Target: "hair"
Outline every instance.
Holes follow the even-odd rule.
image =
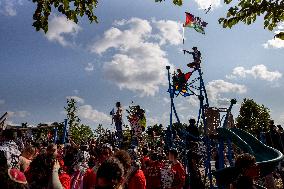
[[[277,125],[277,127],[279,130],[283,130],[283,127],[281,125]]]
[[[34,156],[36,152],[36,149],[33,147],[29,145],[30,146],[26,146],[23,151],[21,155],[26,158],[29,158],[30,156]]]
[[[154,152],[150,155],[150,159],[153,161],[155,161],[159,160],[159,156],[157,152]]]
[[[30,168],[27,174],[27,179],[31,189],[38,189],[47,187],[49,182],[50,176],[51,176],[53,167],[55,160],[52,154],[40,154],[31,162],[30,167]]]
[[[177,149],[172,148],[172,149],[169,150],[169,153],[174,155],[175,159],[176,158],[178,157],[178,153]]]
[[[116,108],[121,107],[121,103],[120,102],[116,102],[116,107],[118,107]]]
[[[75,155],[73,155],[78,153],[78,149],[72,146],[69,146],[67,151],[66,152],[65,156],[63,158],[64,164],[67,168],[67,170],[66,170],[68,174],[73,174],[73,170],[74,171],[72,164],[73,166],[73,164],[76,160],[76,156]]]
[[[97,172],[97,179],[102,178],[104,178],[107,182],[111,182],[112,185],[114,185],[118,186],[120,182],[124,175],[124,170],[123,166],[119,160],[115,158],[112,157],[102,163]]]
[[[126,175],[131,166],[131,158],[129,154],[129,153],[124,150],[120,150],[118,151],[114,154],[114,156],[117,160],[118,159],[123,166],[124,168],[124,172]]]
[[[48,145],[48,146],[46,150],[46,153],[51,155],[55,154],[54,153],[57,149],[57,145],[55,144],[52,144]]]
[[[191,125],[195,125],[196,124],[196,120],[194,119],[189,119],[189,124]]]
[[[241,172],[244,169],[246,169],[250,167],[256,163],[255,157],[247,153],[243,154],[242,154],[237,157],[235,163],[235,167],[239,169]]]
[[[148,155],[149,151],[147,147],[143,147],[142,152],[144,156]]]

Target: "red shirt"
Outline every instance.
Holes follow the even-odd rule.
[[[145,174],[146,169],[150,162],[150,158],[148,156],[145,156],[141,159],[142,169]]]
[[[71,177],[66,173],[63,173],[59,174],[59,179],[64,189],[70,189],[71,185]]]
[[[128,185],[128,189],[146,189],[146,179],[142,170],[138,170],[129,180]]]
[[[91,189],[95,188],[96,180],[96,174],[93,169],[89,168],[86,172],[83,179],[83,185],[84,189]]]
[[[172,169],[174,173],[174,178],[171,189],[179,189],[183,188],[183,187],[185,183],[185,176],[186,178],[185,170],[181,163],[180,164],[179,162],[174,165],[172,165]]]
[[[153,161],[149,166],[147,169],[146,173],[147,189],[154,189],[161,188],[161,169],[163,165],[163,164],[158,161]]]

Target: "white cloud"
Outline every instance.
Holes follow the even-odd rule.
[[[162,45],[168,43],[174,45],[178,45],[182,43],[182,33],[181,35],[182,29],[182,24],[171,20],[161,20],[159,21],[153,20],[153,23],[155,26],[160,32],[158,35],[158,38],[160,38],[160,44]]]
[[[111,124],[111,120],[110,116],[109,116],[102,112],[100,112],[92,107],[91,105],[83,105],[79,107],[78,110],[79,117],[81,117],[85,119],[89,120],[95,123],[102,124],[110,125]]]
[[[269,48],[277,48],[275,49],[280,48],[284,48],[284,40],[282,40],[278,38],[274,38],[274,39],[269,40],[265,43],[263,44],[264,48],[268,49]]]
[[[190,105],[190,106],[195,107],[199,107],[200,103],[200,102],[197,96],[193,95],[191,96],[190,96],[186,99],[187,101]]]
[[[279,120],[279,124],[284,124],[284,111],[281,115],[280,113]]]
[[[267,49],[270,48],[276,48],[274,49],[284,48],[284,40],[282,40],[278,38],[273,38],[275,39],[271,39],[267,41],[267,42],[263,44],[263,47]],[[281,32],[284,32],[284,22],[282,22],[278,25],[277,30],[273,33],[277,34]]]
[[[221,0],[195,0],[195,2],[199,5],[197,6],[201,9],[206,9],[210,7],[211,5],[212,9],[217,8],[221,6]]]
[[[31,115],[28,111],[9,111],[8,113],[9,117],[15,117],[24,118]]]
[[[281,73],[278,71],[269,71],[266,66],[261,64],[262,65],[258,65],[254,66],[250,69],[246,69],[243,67],[238,67],[234,68],[232,74],[226,77],[230,79],[239,78],[245,78],[249,75],[253,76],[256,79],[260,78],[259,79],[267,81],[274,81],[279,79],[282,77],[282,73]]]
[[[116,21],[113,27],[106,31],[105,32],[103,38],[90,46],[90,51],[94,53],[101,54],[110,49],[114,49],[116,54],[114,54],[111,61],[107,62],[103,65],[103,71],[106,78],[113,82],[121,89],[127,89],[139,93],[141,96],[146,95],[155,95],[158,91],[160,86],[166,84],[166,65],[170,65],[168,60],[166,57],[166,52],[162,49],[160,45],[168,43],[171,44],[178,44],[177,38],[181,38],[176,34],[178,27],[169,28],[168,25],[174,25],[173,22],[163,21],[155,21],[149,22],[149,21],[137,18],[130,18],[132,19]],[[156,32],[152,30],[151,24],[156,26],[157,23],[163,25],[163,31],[159,30]],[[163,33],[167,30],[172,36],[167,36]],[[158,38],[158,42],[154,41]],[[174,30],[176,31],[170,31],[170,29]]]
[[[148,117],[147,120],[147,126],[152,126],[156,124],[160,124],[159,120],[155,117]]]
[[[94,71],[94,64],[92,63],[88,63],[86,67],[85,66],[85,71],[90,72]]]
[[[78,32],[82,30],[82,28],[74,22],[70,20],[63,16],[54,16],[49,22],[49,27],[48,31],[45,35],[49,41],[52,41],[57,42],[63,46],[72,46],[72,42],[66,39],[66,36],[73,37],[71,36],[75,37],[78,33]]]
[[[16,112],[16,115],[19,117],[23,118],[28,116],[31,114],[27,111],[20,111]]]
[[[231,100],[220,96],[225,93],[230,93],[243,94],[247,92],[247,89],[245,85],[242,85],[234,83],[227,82],[223,80],[215,80],[208,82],[208,84],[206,86],[208,97],[211,102],[213,102],[213,104],[222,105],[228,105],[230,101]]]
[[[117,28],[113,27],[108,30],[104,32],[104,37],[100,40],[93,44],[90,48],[91,52],[94,52],[100,54],[104,52],[110,48],[116,48],[122,51],[128,51],[129,49],[138,48],[141,43],[144,44],[146,39],[151,36],[152,28],[150,24],[147,20],[145,20],[137,18],[131,18],[130,20],[126,20],[116,21],[114,24],[117,26],[128,26],[129,28],[130,29],[121,30]]]
[[[69,99],[73,99],[77,102],[83,104],[85,103],[83,102],[85,102],[83,98],[76,96],[68,96],[65,98]]]
[[[169,104],[171,102],[169,98],[164,97],[163,100],[166,104]]]
[[[16,8],[18,5],[22,5],[23,4],[22,0],[0,0],[0,13],[6,16],[16,16],[17,14]]]
[[[80,106],[78,106],[78,115],[81,120],[82,118],[93,122],[99,124],[110,125],[111,123],[111,117],[106,114],[95,109],[90,105],[89,104],[85,104],[84,105],[85,101],[83,98],[76,96],[67,96],[66,98],[70,99],[71,98],[75,99],[79,104],[80,102]],[[65,114],[66,114],[66,112],[65,110],[60,113]]]

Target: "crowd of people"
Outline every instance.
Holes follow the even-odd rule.
[[[90,140],[79,145],[74,143],[70,140],[64,144],[49,142],[42,140],[40,142],[29,139],[21,140],[20,143],[13,130],[4,130],[1,135],[0,156],[0,188],[7,189],[95,189],[202,189],[206,187],[200,167],[201,154],[197,152],[201,150],[193,138],[199,136],[198,130],[191,119],[191,123],[187,130],[190,134],[190,140],[185,143],[186,148],[166,148],[166,142],[162,140],[156,140],[139,146],[131,145],[126,149],[122,147],[118,147],[115,142],[115,137],[111,135]],[[259,170],[253,156],[240,153],[235,159],[235,166],[238,171],[238,176],[235,180],[231,182],[231,188],[238,189],[248,189],[257,188],[253,180],[259,176]],[[280,129],[276,129],[271,122],[270,131],[265,136],[267,144],[271,138],[274,146],[276,133],[281,138]],[[175,138],[175,142],[180,140],[178,132],[174,132]],[[277,140],[280,148],[282,143]]]
[[[62,144],[49,144],[45,142],[37,143],[26,140],[21,148],[17,143],[17,140],[12,130],[4,130],[2,133],[0,151],[0,168],[1,175],[0,184],[1,188],[9,189],[18,188],[43,189],[95,189],[118,189],[122,188],[126,189],[156,189],[160,188],[175,189],[181,189],[185,183],[185,171],[184,167],[178,160],[178,152],[175,148],[168,151],[168,158],[162,157],[156,152],[150,152],[148,148],[144,148],[139,151],[135,146],[127,150],[123,150],[106,143],[99,143],[95,140],[91,140],[87,143],[78,146],[72,143]]]

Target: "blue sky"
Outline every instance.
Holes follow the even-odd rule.
[[[0,0],[0,63],[1,67],[0,82],[0,113],[10,112],[9,121],[13,123],[27,122],[31,125],[46,122],[62,121],[65,117],[63,110],[66,103],[66,97],[74,96],[78,101],[79,111],[82,122],[89,124],[94,127],[99,123],[110,126],[110,118],[108,114],[113,107],[116,101],[121,101],[125,107],[133,101],[147,110],[148,124],[158,123],[169,124],[169,97],[167,93],[166,64],[187,71],[186,64],[193,60],[188,56],[184,56],[181,50],[185,48],[190,50],[192,46],[197,46],[202,53],[204,78],[210,98],[210,106],[227,106],[228,99],[235,98],[240,102],[245,98],[252,98],[270,108],[272,117],[281,125],[284,121],[284,113],[282,97],[284,93],[283,78],[284,42],[273,38],[274,33],[263,29],[263,22],[261,18],[254,24],[250,26],[240,24],[232,29],[223,29],[218,23],[218,18],[225,15],[227,7],[218,0],[187,0],[182,7],[173,6],[170,2],[157,3],[143,0],[101,1],[95,11],[99,19],[99,24],[90,24],[86,18],[80,19],[78,26],[55,13],[50,17],[49,33],[36,32],[32,26],[33,3],[25,0]],[[202,35],[191,29],[185,29],[185,45],[181,44],[182,34],[181,25],[185,18],[184,11],[191,12],[209,23],[206,29],[206,35]],[[197,115],[197,102],[195,98],[179,98],[175,101],[180,116],[183,122]],[[203,9],[211,4],[213,8],[207,15]],[[280,25],[276,30],[284,30],[284,24]],[[237,116],[239,104],[234,108],[234,112]]]

